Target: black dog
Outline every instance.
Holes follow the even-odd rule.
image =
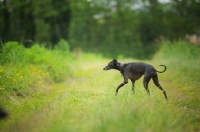
[[[166,71],[166,66],[162,65],[159,66],[164,66],[165,69],[162,71],[158,71],[151,65],[144,63],[140,62],[124,63],[120,63],[115,59],[108,63],[108,65],[102,70],[106,70],[115,69],[120,71],[124,79],[124,82],[119,85],[116,89],[116,94],[114,95],[117,95],[119,89],[123,86],[128,83],[128,79],[130,79],[132,82],[132,90],[134,94],[134,87],[135,81],[139,79],[143,74],[144,76],[144,78],[143,83],[146,90],[149,95],[150,95],[150,92],[148,88],[148,84],[151,78],[152,79],[153,79],[154,84],[161,90],[162,90],[166,100],[168,100],[165,90],[163,89],[159,83],[158,78],[157,72],[162,73]]]

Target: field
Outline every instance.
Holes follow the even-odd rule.
[[[53,71],[48,72],[49,74],[45,76],[44,63],[42,67],[38,64],[31,66],[37,73],[38,79],[44,81],[30,87],[36,89],[36,93],[26,89],[18,90],[13,88],[12,92],[1,92],[1,103],[4,108],[9,111],[9,117],[0,122],[0,131],[33,132],[55,132],[59,131],[80,132],[104,132],[106,131],[125,132],[200,132],[200,104],[199,91],[200,85],[199,81],[200,51],[198,47],[188,45],[182,42],[164,42],[159,51],[152,60],[141,60],[155,66],[156,70],[162,70],[159,65],[163,64],[167,66],[167,71],[159,75],[159,79],[162,86],[166,91],[170,101],[166,101],[161,91],[150,80],[149,87],[152,96],[149,97],[143,87],[142,78],[136,82],[135,91],[134,95],[131,90],[131,82],[120,89],[118,95],[115,97],[115,89],[123,80],[120,73],[117,70],[103,71],[103,69],[112,58],[105,58],[101,55],[80,52],[73,52],[71,63],[66,62],[68,68],[58,68],[53,69],[56,74],[59,69],[57,76],[51,75]],[[142,61],[131,58],[120,58],[121,62]],[[12,95],[17,92],[23,96]],[[5,71],[5,66],[2,66],[2,72]],[[60,74],[70,69],[66,74]],[[16,86],[18,85],[10,83],[9,85]],[[54,62],[48,62],[48,66]],[[27,81],[27,88],[29,85],[29,81]],[[60,79],[58,75],[63,75]],[[30,93],[26,94],[28,90]]]

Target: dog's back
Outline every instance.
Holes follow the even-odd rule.
[[[128,76],[128,78],[130,78],[132,80],[138,80],[141,76],[145,74],[145,72],[150,71],[148,70],[152,70],[156,72],[156,71],[153,66],[142,62],[131,62],[133,63],[128,63],[124,65],[124,76]]]

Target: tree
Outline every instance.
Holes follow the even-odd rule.
[[[2,13],[0,16],[0,22],[1,20],[0,29],[1,30],[0,35],[1,41],[5,42],[6,41],[7,41],[9,37],[8,34],[9,36],[10,24],[10,16],[8,4],[6,0],[5,0],[1,2],[0,5],[0,9]]]
[[[61,38],[68,39],[69,37],[69,28],[71,13],[70,5],[70,1],[68,0],[61,0],[59,1],[55,0],[31,1],[18,0],[20,1],[10,0],[2,0],[4,1],[0,1],[0,9],[2,13],[1,15],[0,13],[0,23],[1,21],[0,29],[1,31],[0,36],[0,40],[4,42],[5,41],[14,40],[24,42],[28,40],[56,44]]]

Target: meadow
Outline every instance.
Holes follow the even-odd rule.
[[[118,96],[115,96],[115,89],[123,80],[120,73],[114,70],[108,71],[103,71],[103,69],[112,58],[105,58],[102,54],[87,53],[77,50],[70,52],[67,42],[62,40],[56,49],[46,49],[36,44],[32,47],[27,49],[15,42],[11,42],[4,47],[0,55],[1,59],[0,74],[1,78],[0,83],[0,101],[2,107],[9,112],[9,117],[0,122],[0,131],[45,132],[69,131],[74,132],[80,131],[85,132],[95,131],[96,132],[110,131],[123,132],[185,132],[196,132],[200,131],[199,123],[200,119],[199,89],[200,85],[199,78],[200,74],[199,70],[200,62],[200,48],[181,41],[175,42],[163,42],[159,50],[155,55],[152,60],[141,60],[155,66],[156,69],[160,70],[160,64],[167,65],[167,71],[159,75],[159,79],[162,86],[166,91],[170,101],[166,101],[161,91],[150,81],[149,87],[151,94],[150,98],[143,87],[142,78],[136,82],[135,90],[135,94],[132,93],[130,82],[119,90]],[[142,61],[132,58],[127,58],[119,57],[120,61],[124,62],[137,61]]]

